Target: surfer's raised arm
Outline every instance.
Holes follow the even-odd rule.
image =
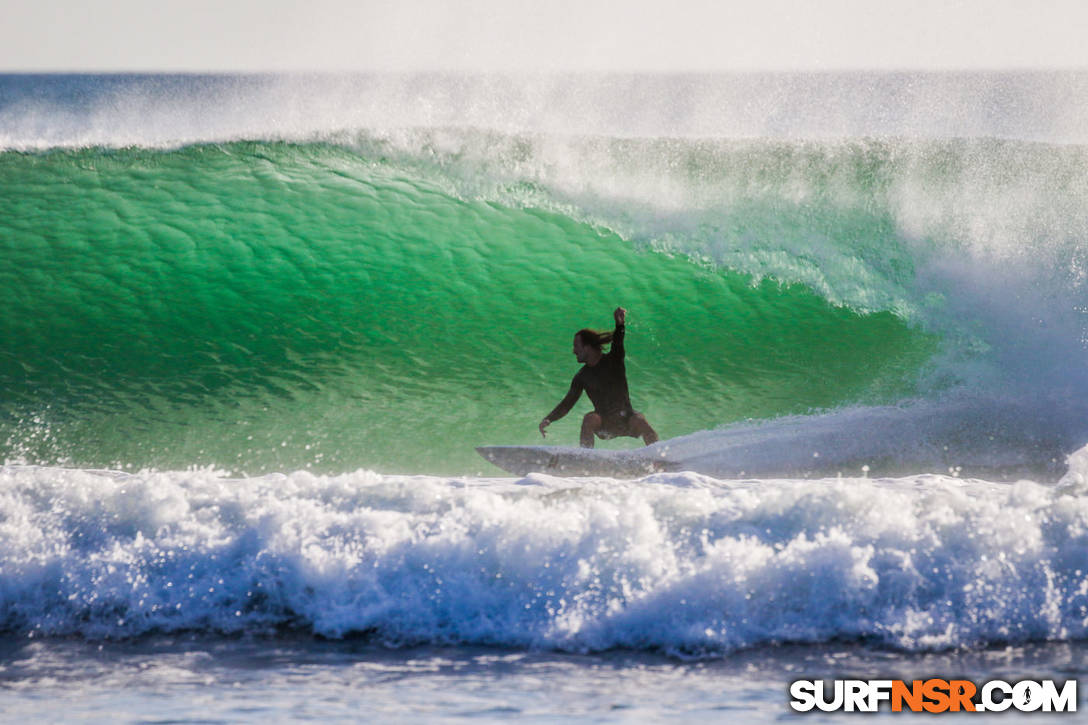
[[[614,356],[620,359],[625,357],[624,339],[625,333],[625,320],[626,310],[619,306],[614,312],[615,328],[612,335],[611,342],[611,350]]]

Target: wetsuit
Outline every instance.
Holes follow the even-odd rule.
[[[624,325],[617,324],[613,333],[610,351],[604,354],[595,366],[585,364],[574,377],[569,391],[560,403],[546,416],[548,420],[555,421],[566,415],[574,405],[584,390],[594,406],[594,411],[602,417],[603,425],[596,435],[602,439],[620,436],[638,436],[629,429],[631,419],[635,413],[630,402],[625,368]]]

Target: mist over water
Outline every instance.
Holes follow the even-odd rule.
[[[1001,138],[1060,143],[1084,143],[1088,117],[1088,75],[1081,72],[873,73],[613,74],[502,74],[120,75],[5,75],[0,100],[0,142],[10,148],[98,145],[157,145],[247,139],[311,139],[316,135],[363,129],[466,127],[504,132],[617,137],[848,139],[872,137],[939,138]]]

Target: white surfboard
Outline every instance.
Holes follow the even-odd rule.
[[[475,448],[484,458],[500,468],[516,475],[525,475],[535,472],[564,477],[585,476],[605,476],[617,478],[635,478],[658,472],[679,470],[678,466],[662,457],[660,450],[641,449],[616,451],[554,446],[482,446]]]

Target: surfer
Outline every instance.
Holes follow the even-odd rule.
[[[573,352],[583,367],[575,374],[568,392],[562,400],[539,424],[541,435],[546,436],[545,430],[550,424],[566,415],[585,390],[595,409],[583,417],[579,444],[585,448],[594,448],[594,436],[604,439],[616,437],[641,437],[647,446],[659,440],[657,434],[644,416],[633,409],[629,397],[624,358],[625,309],[621,307],[614,310],[615,328],[611,333],[582,329],[574,335]],[[610,352],[604,352],[602,346],[611,342]]]

